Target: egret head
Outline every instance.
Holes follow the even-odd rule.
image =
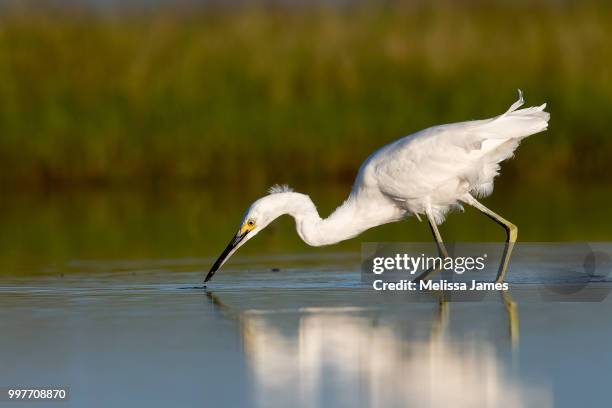
[[[216,272],[239,248],[265,228],[273,221],[280,216],[287,213],[287,198],[285,194],[280,193],[288,193],[293,191],[286,185],[281,186],[275,185],[268,190],[269,194],[255,201],[247,210],[240,223],[238,230],[225,249],[218,258],[205,278],[205,282],[209,281]]]

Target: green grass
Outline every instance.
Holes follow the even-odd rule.
[[[612,47],[612,5],[579,3],[573,6],[513,5],[382,7],[367,6],[347,9],[319,9],[248,8],[227,10],[165,11],[100,15],[87,10],[68,11],[25,9],[3,12],[0,19],[0,187],[6,189],[30,189],[100,185],[155,185],[284,182],[352,179],[361,161],[374,149],[405,134],[433,124],[491,116],[503,112],[516,98],[516,88],[522,88],[530,105],[547,101],[552,115],[550,131],[527,140],[518,152],[518,159],[503,168],[514,178],[569,179],[603,179],[609,175],[612,139],[608,133],[612,99]]]

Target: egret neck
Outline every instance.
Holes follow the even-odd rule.
[[[364,206],[358,195],[352,195],[327,218],[322,219],[310,197],[304,194],[293,192],[272,194],[273,199],[278,202],[278,212],[275,218],[286,213],[295,219],[297,233],[306,244],[313,246],[321,246],[333,244],[356,236],[368,229],[378,225],[398,220],[403,214],[390,200],[387,209],[377,205],[376,212]]]

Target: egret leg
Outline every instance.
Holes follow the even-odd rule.
[[[441,339],[446,331],[449,323],[449,303],[446,299],[446,296],[443,292],[438,294],[438,312],[432,325],[432,339]]]
[[[428,210],[426,213],[429,225],[436,243],[439,255],[443,260],[448,257],[448,252],[445,246],[436,224],[430,212]],[[418,281],[428,279],[435,273],[440,269],[430,268],[425,271],[414,280]]]
[[[506,291],[501,291],[501,295],[507,312],[510,338],[513,350],[516,350],[518,345],[519,339],[519,323],[518,308],[516,302],[511,298],[510,294]]]
[[[472,206],[503,227],[506,231],[507,235],[503,254],[496,280],[496,282],[500,283],[504,281],[505,274],[508,266],[513,247],[517,239],[518,229],[515,225],[510,222],[486,207],[478,201],[472,195],[467,195],[462,201]]]

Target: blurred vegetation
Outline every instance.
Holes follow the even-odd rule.
[[[284,182],[328,180],[352,180],[360,163],[374,149],[401,136],[429,125],[491,116],[503,112],[516,98],[516,88],[524,89],[528,105],[548,102],[552,118],[549,132],[530,138],[504,169],[513,178],[566,179],[581,180],[609,178],[612,138],[608,133],[612,99],[612,5],[604,3],[494,3],[460,4],[448,2],[438,5],[327,7],[253,7],[174,10],[168,8],[118,13],[42,7],[21,7],[2,10],[0,19],[0,187],[6,190],[115,185],[155,185]]]
[[[162,191],[72,191],[59,193],[13,194],[0,202],[0,277],[20,275],[100,272],[129,269],[136,266],[141,269],[150,268],[200,270],[205,273],[233,235],[246,208],[262,192],[221,190],[213,192],[188,188]],[[519,225],[519,242],[576,241],[610,241],[609,208],[602,204],[611,200],[611,190],[604,186],[585,186],[578,195],[572,185],[544,183],[523,184],[518,188],[505,180],[507,176],[503,174],[494,194],[485,200],[485,204]],[[306,254],[318,265],[327,265],[324,255],[342,253],[352,256],[350,265],[358,266],[361,242],[431,242],[431,234],[427,224],[412,217],[403,222],[387,224],[367,231],[357,238],[327,247],[309,247],[296,235],[294,221],[290,216],[283,216],[243,247],[228,263],[226,268],[249,268],[255,256],[263,260],[261,267],[289,267],[291,254]],[[464,213],[452,213],[439,229],[447,242],[502,242],[505,236],[503,229],[473,209],[467,207]],[[348,186],[299,185],[300,190],[310,193],[322,216],[326,216],[346,197]]]

